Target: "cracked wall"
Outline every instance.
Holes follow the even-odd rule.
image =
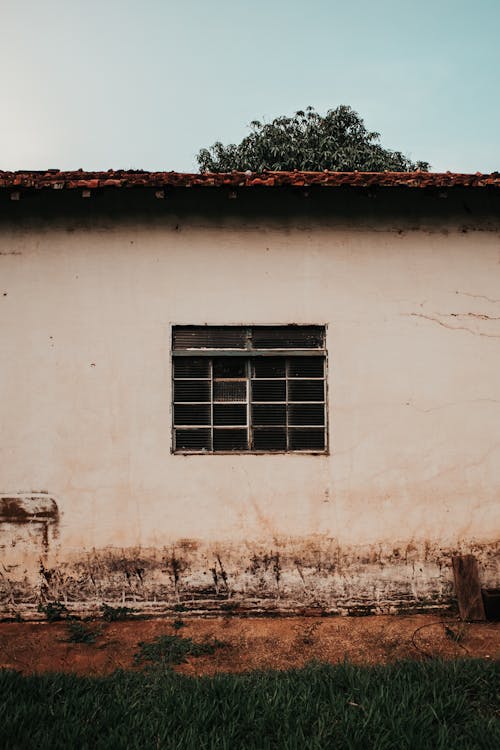
[[[75,608],[96,608],[100,601],[129,602],[143,609],[184,606],[200,610],[226,606],[287,611],[315,606],[330,612],[403,610],[446,606],[452,599],[450,560],[455,551],[476,553],[485,585],[499,586],[496,545],[499,535],[500,415],[500,245],[497,231],[463,231],[457,226],[403,230],[395,224],[347,225],[325,220],[210,220],[169,216],[155,220],[75,222],[59,220],[39,226],[1,226],[0,235],[1,392],[2,396],[0,506],[0,590],[5,614],[22,609],[34,613],[39,599],[62,599]],[[205,322],[213,324],[327,324],[330,456],[172,456],[169,325]],[[51,499],[45,506],[36,510],[39,496]],[[7,517],[16,505],[18,518]]]

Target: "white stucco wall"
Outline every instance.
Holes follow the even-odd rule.
[[[307,602],[342,610],[343,603],[420,601],[445,598],[450,589],[449,558],[452,550],[476,551],[488,583],[496,581],[493,552],[500,528],[500,244],[497,232],[418,230],[269,222],[172,221],[117,222],[86,227],[4,228],[0,234],[0,380],[2,415],[0,427],[1,493],[6,497],[32,498],[34,492],[46,492],[58,505],[58,518],[43,540],[37,521],[4,523],[0,530],[3,549],[6,607],[54,587],[55,574],[38,580],[38,562],[58,575],[55,593],[72,601],[116,597],[147,601],[177,596],[215,584],[244,601],[275,596],[283,603]],[[330,455],[233,455],[182,456],[171,454],[171,392],[170,325],[172,324],[327,324]],[[88,582],[88,565],[98,565],[102,581],[91,596]],[[128,572],[117,582],[117,559]],[[101,560],[115,560],[107,574]],[[218,573],[217,554],[226,579]]]

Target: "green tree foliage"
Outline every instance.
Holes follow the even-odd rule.
[[[400,152],[383,148],[379,142],[380,134],[367,130],[361,117],[349,106],[341,105],[322,116],[309,106],[305,111],[297,111],[293,117],[279,117],[268,123],[253,121],[250,125],[251,132],[238,145],[232,144],[225,146],[219,141],[208,149],[201,149],[197,156],[200,172],[254,171],[259,172],[266,170],[287,171],[299,170],[308,171],[392,171],[405,172],[417,170],[428,171],[430,165],[424,161],[413,162]]]

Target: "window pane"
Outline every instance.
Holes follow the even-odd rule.
[[[302,404],[290,405],[288,408],[288,425],[324,425],[324,404],[309,403],[311,404]]]
[[[209,369],[209,358],[204,358],[178,357],[174,359],[174,377],[179,378],[207,378],[210,376]]]
[[[184,381],[174,381],[174,402],[198,402],[196,401],[206,402],[210,401],[210,381],[190,381],[186,380]]]
[[[243,327],[225,326],[175,326],[173,329],[173,347],[177,350],[182,350],[194,348],[203,348],[214,349],[218,348],[229,349],[243,349],[246,347],[247,333],[247,329]]]
[[[246,405],[232,404],[214,404],[213,411],[213,420],[214,425],[246,425],[247,421],[247,410]]]
[[[252,405],[252,424],[257,425],[286,425],[286,406],[279,404],[267,404],[263,405]]]
[[[254,380],[252,383],[252,401],[284,401],[286,398],[286,384],[284,380],[266,380],[258,381]]]
[[[325,446],[325,437],[323,429],[295,429],[291,428],[289,431],[289,446],[290,450],[324,450]]]
[[[253,446],[255,450],[278,451],[286,451],[286,430],[283,428],[258,428],[253,431]]]
[[[285,358],[257,357],[253,361],[253,368],[254,376],[258,378],[266,378],[285,377],[285,365],[286,361]]]
[[[210,430],[204,429],[175,429],[175,446],[176,450],[196,451],[203,450],[210,450]]]
[[[228,378],[242,378],[246,377],[246,358],[242,357],[233,358],[229,357],[222,357],[213,359],[213,377],[225,379]]]
[[[214,401],[222,402],[227,401],[246,401],[247,384],[246,381],[214,381],[213,386],[213,393]]]
[[[192,405],[176,404],[174,407],[174,423],[177,425],[210,425],[210,405]]]
[[[324,359],[321,357],[311,357],[303,356],[289,359],[289,369],[288,373],[289,377],[323,377],[324,373]]]
[[[322,401],[324,398],[324,381],[318,380],[302,380],[290,380],[288,383],[288,401]]]
[[[252,346],[256,349],[278,349],[287,348],[291,349],[316,348],[322,348],[324,343],[324,328],[317,326],[292,326],[270,327],[252,327]]]
[[[216,429],[214,432],[214,451],[248,450],[247,430],[231,429]]]

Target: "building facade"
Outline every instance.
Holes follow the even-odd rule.
[[[75,611],[94,611],[104,602],[161,612],[168,609],[347,613],[419,611],[445,607],[453,600],[452,554],[474,553],[484,586],[499,586],[500,404],[500,176],[488,175],[286,173],[211,175],[124,173],[0,173],[0,473],[0,591],[2,616],[36,615],[39,602],[59,600]]]

